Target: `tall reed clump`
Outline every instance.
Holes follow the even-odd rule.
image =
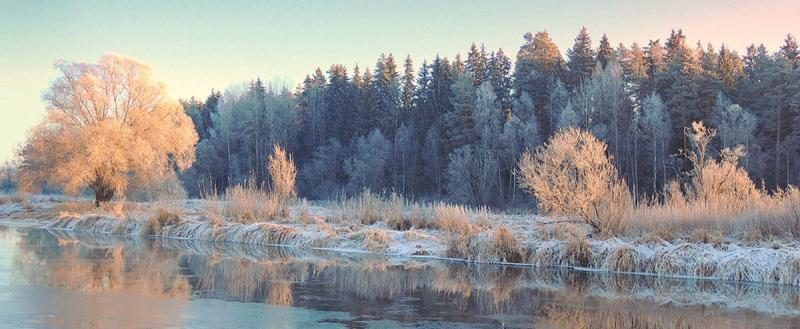
[[[275,145],[273,152],[268,158],[268,169],[271,181],[271,190],[263,184],[258,184],[252,175],[245,183],[229,186],[222,197],[223,201],[221,207],[217,202],[216,193],[208,194],[211,203],[226,219],[242,223],[250,223],[278,218],[288,218],[290,214],[290,206],[296,195],[295,183],[296,175],[296,167],[290,155],[280,146]]]
[[[590,133],[576,128],[568,128],[558,132],[544,145],[539,147],[534,153],[526,152],[519,161],[515,174],[521,187],[531,192],[537,200],[540,207],[547,214],[577,219],[591,226],[602,234],[611,235],[623,234],[626,230],[633,204],[631,195],[624,180],[618,177],[617,171],[606,152],[607,145],[599,140]]]
[[[296,196],[295,183],[297,172],[293,159],[283,148],[276,144],[272,153],[268,158],[268,169],[272,183],[272,196],[277,204],[278,216],[289,217],[289,206],[291,202]]]

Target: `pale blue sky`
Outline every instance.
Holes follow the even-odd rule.
[[[503,48],[509,56],[514,57],[525,32],[547,29],[564,53],[581,26],[587,26],[595,42],[606,32],[613,45],[666,37],[672,28],[683,28],[690,41],[712,42],[716,47],[723,42],[740,51],[750,42],[763,42],[772,51],[778,48],[787,33],[798,34],[800,29],[796,14],[800,11],[799,1],[605,1],[361,1],[24,1],[0,0],[0,162],[10,158],[30,127],[42,117],[45,108],[40,95],[57,75],[52,64],[58,59],[92,62],[111,51],[137,58],[154,66],[157,77],[167,83],[174,98],[206,97],[211,88],[220,89],[255,77],[284,79],[295,84],[316,67],[326,68],[332,63],[372,67],[381,52],[394,53],[398,58],[410,54],[418,64],[438,53],[451,57],[459,52],[463,54],[472,42],[483,43],[490,49]]]

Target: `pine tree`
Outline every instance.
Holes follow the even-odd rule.
[[[456,55],[453,62],[451,66],[452,73],[452,76],[456,76],[467,73],[466,65],[465,64],[462,59],[460,54],[456,54]]]
[[[591,45],[591,39],[586,28],[582,27],[578,35],[572,48],[567,51],[567,66],[568,70],[565,79],[565,83],[571,88],[575,89],[584,80],[590,78],[595,66],[595,56],[594,51]]]
[[[329,78],[329,82],[324,90],[324,98],[325,110],[324,114],[327,134],[328,137],[334,137],[340,140],[349,140],[353,137],[354,127],[351,118],[353,114],[352,112],[358,105],[358,95],[359,91],[354,84],[350,83],[346,69],[342,64],[336,64],[331,66],[328,72]]]
[[[472,74],[473,78],[473,85],[476,87],[482,83],[487,79],[487,64],[488,60],[487,55],[485,49],[482,44],[479,50],[474,43],[471,44],[466,63],[466,70]]]
[[[615,54],[611,46],[605,33],[600,40],[599,46],[597,52],[597,61],[601,63],[603,69],[605,69],[609,62],[615,59]]]
[[[722,83],[722,86],[728,91],[734,90],[738,81],[740,80],[744,73],[744,65],[739,56],[736,52],[731,50],[723,45],[720,49],[718,60],[718,76]]]
[[[518,95],[528,94],[534,102],[534,108],[539,122],[544,124],[544,131],[548,133],[554,129],[550,125],[547,106],[550,93],[556,81],[560,79],[563,69],[563,60],[559,50],[546,31],[541,31],[532,36],[529,33],[525,35],[526,43],[521,46],[517,56],[517,66],[515,70],[515,84]]]
[[[797,40],[789,33],[786,38],[783,46],[781,47],[779,52],[781,57],[788,61],[792,68],[797,68],[800,61],[800,51]]]
[[[476,91],[472,84],[473,79],[470,73],[458,75],[455,82],[452,85],[452,96],[450,101],[452,105],[451,111],[446,113],[444,123],[446,128],[445,135],[447,137],[446,150],[452,150],[473,143],[476,139],[474,128],[475,126],[474,117],[476,98]]]
[[[502,49],[498,49],[498,51],[493,53],[490,58],[488,66],[488,70],[489,80],[497,97],[496,101],[500,110],[508,116],[511,114],[511,91],[512,83],[510,75],[511,61],[504,53]]]
[[[413,105],[415,89],[414,80],[413,62],[409,54],[404,63],[404,74],[402,78],[402,105],[404,112],[409,113],[411,112]]]
[[[401,122],[401,114],[400,110],[401,102],[401,96],[399,76],[394,58],[392,54],[387,55],[382,54],[376,64],[372,85],[372,106],[378,117],[377,119],[379,127],[386,136],[393,138],[395,132]]]

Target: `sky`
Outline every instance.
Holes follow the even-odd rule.
[[[317,67],[327,68],[334,63],[371,68],[381,53],[393,53],[399,60],[410,54],[416,65],[439,54],[450,57],[458,53],[465,54],[471,43],[483,43],[490,50],[501,48],[513,59],[525,32],[547,30],[564,54],[582,25],[587,27],[596,46],[602,34],[607,34],[613,46],[666,38],[671,29],[682,28],[689,42],[711,42],[716,48],[723,43],[741,53],[749,43],[764,43],[771,52],[777,50],[787,34],[800,35],[800,0],[753,1],[693,1],[683,0],[661,1],[523,1],[497,0],[489,1],[417,0],[370,1],[45,1],[0,0],[0,162],[12,159],[30,128],[44,117],[46,106],[41,97],[42,93],[58,75],[52,64],[59,59],[78,62],[97,62],[103,54],[113,52],[136,58],[153,66],[156,78],[166,83],[171,96],[177,98],[206,97],[212,88],[221,89],[259,77],[265,80],[286,82],[293,87]]]

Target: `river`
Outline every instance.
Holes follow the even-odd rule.
[[[447,328],[451,327],[488,328],[800,328],[800,289],[793,287],[587,272],[574,270],[468,264],[421,258],[393,258],[370,254],[181,240],[83,234],[13,226],[0,226],[0,327],[17,328],[393,328],[398,327]]]

